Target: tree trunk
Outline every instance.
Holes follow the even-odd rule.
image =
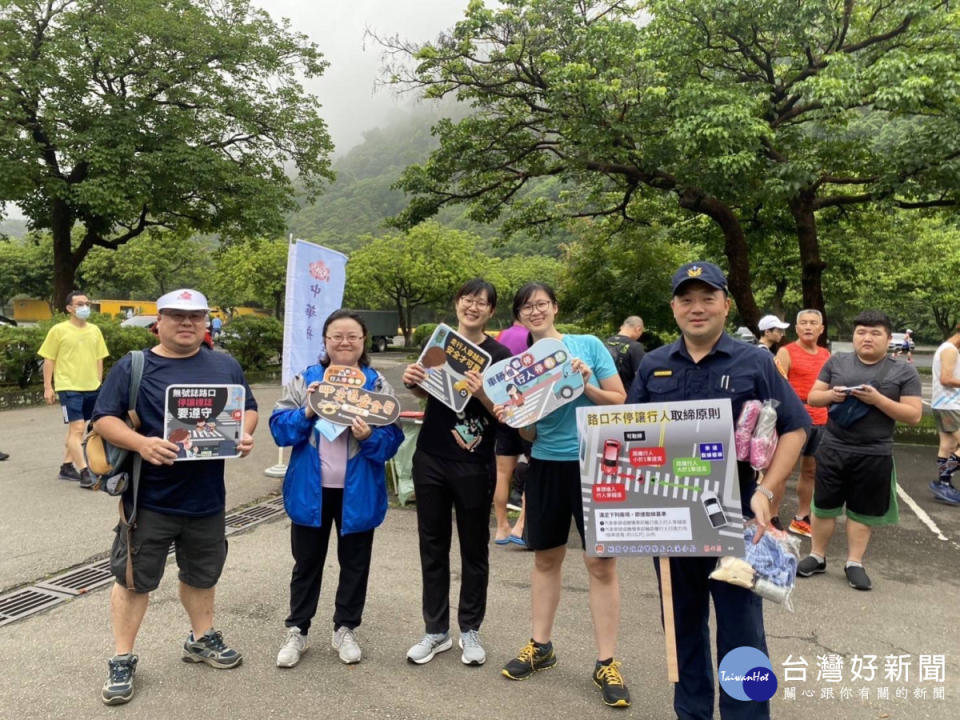
[[[73,223],[73,217],[66,203],[55,198],[52,202],[51,223],[51,230],[53,242],[54,290],[53,305],[58,312],[64,310],[66,297],[74,289],[75,269],[72,253],[71,238]]]
[[[729,207],[715,198],[706,195],[698,190],[684,190],[679,196],[679,205],[684,208],[708,216],[718,224],[724,236],[725,244],[724,251],[728,261],[729,268],[727,279],[730,294],[736,303],[740,315],[755,334],[759,334],[757,327],[760,315],[751,287],[748,245],[744,233],[737,217]]]
[[[822,275],[826,265],[820,257],[814,205],[814,191],[807,190],[789,201],[790,210],[795,220],[802,274],[802,287],[803,309],[817,309],[823,314],[824,330],[818,341],[820,345],[826,346],[828,333],[828,321],[822,289]]]

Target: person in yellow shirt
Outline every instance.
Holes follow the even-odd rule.
[[[59,479],[79,481],[82,488],[91,488],[95,481],[84,460],[81,443],[85,422],[91,418],[103,375],[103,360],[109,353],[100,329],[87,321],[91,312],[90,302],[84,293],[73,291],[66,297],[66,310],[71,317],[51,328],[37,353],[43,358],[44,396],[47,403],[52,404],[59,398],[64,420],[68,427],[64,460],[59,472]]]

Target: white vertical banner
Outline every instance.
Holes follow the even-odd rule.
[[[323,350],[322,327],[328,315],[342,306],[347,258],[342,253],[302,240],[296,240],[289,246],[287,262],[282,369],[282,381],[285,385],[307,366],[317,362]]]

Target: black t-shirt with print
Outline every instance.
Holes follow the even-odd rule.
[[[506,428],[494,418],[477,398],[471,398],[461,413],[456,413],[431,395],[427,399],[424,421],[417,440],[417,449],[436,457],[461,462],[489,463],[493,458],[496,434]],[[479,346],[490,355],[492,364],[512,356],[510,350],[492,338],[487,336]]]

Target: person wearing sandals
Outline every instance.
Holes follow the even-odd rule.
[[[360,662],[362,653],[355,632],[361,622],[366,596],[375,528],[383,522],[387,508],[385,465],[403,443],[403,432],[394,424],[381,427],[370,426],[358,416],[349,427],[319,420],[307,401],[331,364],[359,368],[365,378],[364,390],[393,394],[389,383],[370,365],[365,349],[367,329],[360,315],[342,309],[328,315],[323,327],[325,353],[319,364],[309,366],[286,386],[269,419],[270,430],[277,445],[293,447],[283,486],[284,507],[291,520],[291,547],[294,563],[290,585],[290,611],[285,623],[288,633],[275,661],[281,669],[296,666],[307,647],[307,635],[317,608],[331,528],[337,526],[337,555],[340,568],[334,608],[332,644],[342,662],[349,664]]]
[[[415,489],[422,576],[422,609],[425,631],[423,638],[408,650],[407,660],[416,664],[426,664],[437,654],[451,648],[449,591],[450,587],[451,511],[455,510],[461,561],[461,580],[458,607],[459,643],[462,650],[461,661],[467,665],[482,665],[487,659],[478,634],[485,615],[489,569],[489,517],[495,479],[494,441],[503,428],[492,415],[492,405],[482,391],[482,376],[473,370],[467,373],[467,388],[473,396],[461,412],[457,413],[422,390],[419,385],[426,377],[426,369],[417,362],[404,369],[403,382],[416,396],[427,400],[423,424],[418,437],[412,472]],[[454,303],[458,321],[457,332],[489,354],[492,364],[511,356],[510,351],[485,333],[484,329],[496,309],[497,295],[494,286],[479,277],[465,283],[456,293]]]
[[[513,680],[524,680],[536,672],[553,667],[557,661],[551,638],[562,585],[562,571],[572,516],[584,547],[584,528],[578,455],[579,447],[576,426],[576,407],[588,405],[612,405],[624,402],[625,392],[612,357],[601,340],[591,335],[564,335],[557,330],[554,323],[558,309],[555,293],[549,285],[528,282],[516,293],[513,305],[514,313],[531,333],[531,343],[550,337],[562,342],[571,353],[573,370],[581,373],[585,385],[584,394],[519,432],[533,443],[530,462],[525,481],[527,546],[534,550],[534,564],[531,581],[533,636],[515,658],[509,661],[501,671],[504,676]],[[628,707],[631,698],[620,671],[620,662],[614,659],[619,622],[620,599],[616,559],[587,556],[585,552],[583,558],[589,574],[589,600],[598,652],[591,679],[602,691],[603,703],[613,707]]]

